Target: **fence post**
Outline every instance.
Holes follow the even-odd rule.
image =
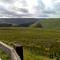
[[[14,48],[19,56],[20,56],[21,60],[23,60],[23,46],[17,43],[16,43],[12,45],[14,46]]]

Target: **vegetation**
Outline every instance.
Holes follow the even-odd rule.
[[[38,21],[30,25],[30,27],[37,28],[43,28],[42,24]]]
[[[56,28],[60,29],[60,18],[51,18],[49,19],[45,19],[40,21],[39,23],[42,24],[43,28],[50,28],[55,29],[53,28],[57,29]]]
[[[37,55],[26,49],[24,51],[24,60],[55,60],[55,58],[53,59],[51,59],[45,56]]]
[[[0,59],[5,60],[10,60],[8,55],[3,51],[0,49]]]
[[[39,21],[39,19],[35,24],[34,22],[36,21],[31,22],[33,23],[28,22],[30,23],[24,24],[19,24],[18,27],[15,25],[13,25],[14,27],[10,27],[13,26],[10,24],[6,25],[8,24],[0,24],[0,41],[2,41],[6,43],[7,43],[7,44],[12,46],[13,41],[15,43],[16,42],[24,46],[24,60],[59,60],[60,56],[60,19],[55,19],[57,18],[53,19],[52,18],[50,19],[44,19]],[[3,60],[8,60],[9,57],[6,55],[7,54],[2,51],[0,51],[0,56],[2,59]],[[8,27],[3,27],[6,26]],[[32,25],[30,25],[31,23]],[[28,27],[29,26],[31,27]]]
[[[42,17],[42,19],[38,19],[30,18],[29,19],[25,18],[26,19],[22,18],[20,19],[14,19],[16,20],[12,19],[6,19],[7,22],[7,20],[11,22],[10,23],[6,22],[7,23],[0,23],[0,27],[28,27],[41,28],[49,28],[52,29],[50,28],[55,29],[53,28],[58,29],[56,28],[60,29],[60,18],[52,18],[48,19],[48,18],[43,19]],[[3,20],[3,19],[2,18],[2,20]],[[12,22],[12,20],[13,20],[13,21]],[[17,20],[18,20],[18,21],[17,22]],[[13,22],[14,22],[14,23],[13,24]]]
[[[45,60],[46,57],[46,60],[50,60],[51,59],[47,57],[50,57],[51,54],[51,57],[53,52],[54,52],[53,56],[55,59],[58,54],[60,56],[58,53],[60,53],[60,30],[56,29],[48,29],[34,28],[26,28],[20,27],[22,28],[14,27],[7,27],[9,28],[5,27],[1,27],[0,30],[0,40],[10,45],[12,44],[10,43],[16,42],[22,44],[24,47],[24,51],[25,51],[24,55],[24,59],[27,60]],[[57,48],[58,46],[58,50]]]
[[[44,28],[55,29],[60,29],[60,18],[52,18],[48,19],[50,18],[46,18],[44,19],[36,20],[38,21],[30,25],[30,27],[40,28]]]

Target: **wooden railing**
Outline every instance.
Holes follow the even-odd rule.
[[[10,60],[21,60],[17,53],[16,53],[15,49],[2,42],[0,42],[0,49],[1,49],[6,53],[7,53],[10,58]]]

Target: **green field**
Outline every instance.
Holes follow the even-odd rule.
[[[32,27],[36,27],[43,28],[56,29],[60,29],[60,18],[51,18],[49,19],[48,17],[47,19],[43,19],[38,21],[30,26]]]
[[[2,27],[4,28],[0,28],[0,40],[4,42],[9,45],[10,45],[14,42],[16,42],[24,46],[24,60],[56,60],[54,59],[50,59],[49,57],[40,55],[40,51],[41,47],[42,46],[46,45],[42,43],[41,45],[41,41],[42,42],[46,41],[44,42],[48,41],[49,42],[56,42],[56,41],[60,42],[60,30],[56,29],[46,29],[42,28],[44,29],[38,28],[25,28],[11,27],[10,28],[4,27],[6,28]],[[44,51],[45,48],[41,49]],[[3,60],[4,60],[4,59],[3,58]],[[6,60],[7,60],[7,59],[6,58]]]
[[[54,28],[58,29],[56,28],[60,29],[60,18],[52,18],[48,19],[45,19],[40,21],[40,22],[44,28],[51,28],[54,29]]]

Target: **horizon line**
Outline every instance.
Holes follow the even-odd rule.
[[[1,18],[60,18],[60,17],[0,17]]]

